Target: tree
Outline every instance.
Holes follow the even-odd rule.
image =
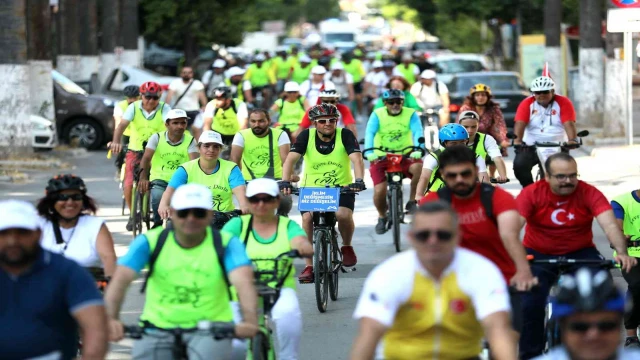
[[[304,3],[303,12],[298,15],[305,17],[306,21],[307,21],[316,25],[321,21],[329,18],[338,17],[340,14],[340,8],[338,0],[303,0]]]
[[[39,115],[50,120],[55,120],[53,90],[53,81],[51,77],[51,72],[53,68],[52,60],[51,31],[51,17],[50,0],[27,0],[27,54],[30,71],[29,86],[30,84],[30,99],[31,113]]]

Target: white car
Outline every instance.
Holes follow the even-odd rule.
[[[56,127],[54,122],[40,116],[36,115],[30,115],[30,120],[32,132],[33,139],[32,140],[32,147],[38,149],[52,149],[58,145],[58,139],[57,134]]]
[[[112,70],[111,74],[107,77],[103,86],[103,92],[121,96],[123,90],[126,86],[133,85],[139,86],[148,81],[153,81],[161,85],[163,92],[163,98],[166,96],[168,88],[171,82],[181,78],[173,76],[165,76],[146,69],[135,67],[128,65],[121,65],[121,66]]]
[[[426,60],[430,63],[433,64],[439,80],[447,84],[451,81],[454,75],[458,73],[485,71],[491,70],[490,62],[486,56],[481,54],[460,54],[454,53],[452,54],[441,54],[430,57]]]

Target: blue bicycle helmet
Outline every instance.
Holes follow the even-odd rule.
[[[391,90],[386,90],[382,95],[383,102],[384,101],[395,99],[400,99],[404,100],[405,96],[404,92],[396,89],[389,89]]]
[[[439,140],[442,147],[446,141],[450,141],[467,140],[469,139],[469,135],[466,129],[462,125],[455,123],[451,123],[442,127],[439,131]]]

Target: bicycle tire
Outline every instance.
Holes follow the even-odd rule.
[[[393,236],[393,240],[396,252],[401,252],[400,239],[400,216],[398,212],[399,207],[398,202],[398,196],[396,188],[392,188],[390,194],[391,202],[390,206],[391,212],[392,232]]]
[[[329,264],[332,264],[329,268],[330,272],[328,277],[329,281],[329,294],[332,301],[337,301],[338,297],[339,285],[339,274],[340,270],[339,261],[339,249],[335,246],[331,245],[331,250],[332,251],[328,252],[330,257]],[[333,243],[337,243],[337,238]]]
[[[134,206],[134,210],[132,215],[133,217],[133,233],[134,237],[142,233],[142,228],[143,224],[142,213],[144,197],[139,194],[134,186],[133,196],[135,197],[135,201],[132,199]]]
[[[252,360],[269,360],[269,351],[268,340],[264,333],[259,332],[251,339],[251,350]]]
[[[151,193],[147,192],[142,196],[143,205],[142,210],[142,220],[144,221],[147,231],[151,229],[151,221],[152,215],[150,199],[150,194]]]
[[[325,240],[325,232],[321,230],[316,230],[313,237],[314,243],[314,254],[313,258],[314,272],[314,279],[316,303],[318,310],[322,313],[326,312],[328,303],[328,278],[327,274],[328,270],[327,259],[327,243]]]

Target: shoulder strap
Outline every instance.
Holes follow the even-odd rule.
[[[269,129],[268,139],[269,153],[269,167],[267,171],[264,175],[263,177],[266,178],[274,178],[275,176],[275,170],[273,144],[273,129]]]
[[[169,229],[164,229],[160,234],[158,238],[157,242],[151,255],[149,259],[148,267],[148,271],[146,275],[140,290],[140,293],[144,293],[147,285],[148,280],[153,272],[155,263],[159,255],[159,254],[167,239],[168,235],[171,230]]]
[[[52,217],[51,222],[53,230],[56,240],[56,244],[63,244],[64,242],[61,232],[59,224],[58,219],[54,217]]]
[[[494,186],[485,183],[481,183],[480,188],[480,199],[483,206],[485,210],[486,216],[490,219],[497,225],[497,220],[494,215],[493,210],[493,195],[495,191]]]
[[[248,243],[249,236],[252,230],[252,224],[253,218],[251,214],[249,217],[249,221],[244,239],[243,238],[243,243],[245,247],[245,249]],[[241,218],[241,222],[243,222],[242,217]],[[243,226],[243,224],[240,225]]]
[[[304,110],[305,110],[302,99],[300,98],[302,97],[298,97],[298,99],[297,99],[299,104],[303,111]]]
[[[188,84],[187,88],[184,91],[175,102],[174,105],[175,107],[186,94],[192,85],[196,80],[194,79]]]
[[[452,193],[448,187],[444,187],[440,189],[437,192],[439,199],[450,204],[452,203]]]
[[[474,138],[474,144],[472,145],[472,149],[475,154],[476,152],[476,151],[480,137],[479,133],[476,133],[475,137]]]
[[[212,226],[209,228],[211,228],[213,239],[213,243],[217,256],[219,264],[221,268],[225,283],[226,282],[229,299],[232,299],[232,295],[230,289],[231,285],[228,276],[224,263],[225,252],[225,248],[222,242],[222,236],[218,230]]]
[[[233,100],[232,98],[231,107],[234,112],[235,113],[237,114],[236,102],[234,98]]]
[[[439,86],[439,81],[436,79],[434,79],[435,83],[435,89],[437,94],[440,95]]]

